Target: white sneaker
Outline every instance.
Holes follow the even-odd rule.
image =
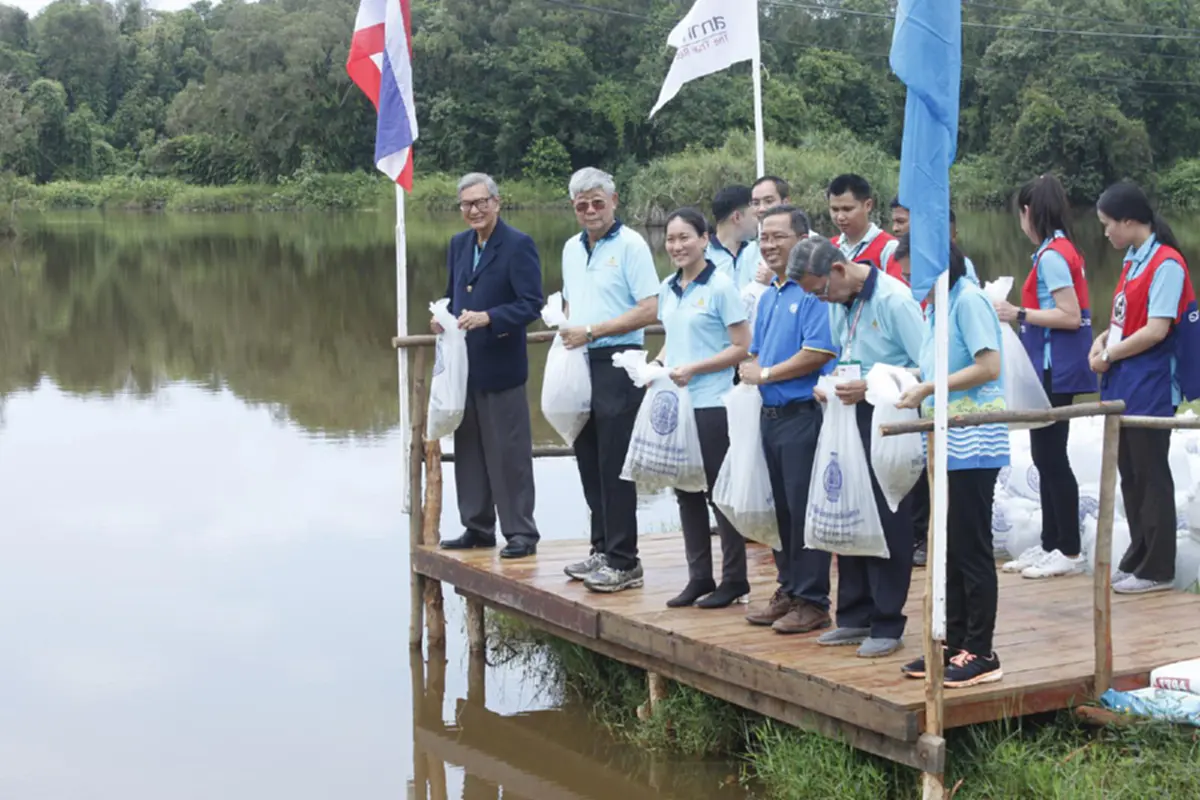
[[[1028,568],[1039,565],[1041,561],[1051,556],[1051,553],[1045,552],[1039,544],[1028,549],[1022,553],[1017,559],[1004,563],[1001,568],[1003,572],[1010,573],[1019,573]]]
[[[1072,558],[1066,557],[1057,548],[1035,565],[1025,568],[1021,573],[1024,578],[1033,579],[1039,579],[1076,574],[1084,572],[1086,564],[1082,555]]]

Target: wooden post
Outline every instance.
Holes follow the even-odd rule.
[[[446,676],[446,658],[443,652],[431,650],[428,665],[428,679],[426,697],[428,703],[427,712],[429,721],[440,721],[445,702]],[[445,762],[433,753],[427,753],[427,759],[429,780],[430,800],[448,800]]]
[[[427,545],[433,544],[440,540],[440,522],[443,498],[443,480],[440,441],[432,441],[424,443],[424,461],[426,481],[422,510],[423,519],[422,544]],[[426,578],[424,582],[424,599],[426,623],[428,627],[429,644],[431,648],[444,648],[446,627],[442,586],[440,581]]]
[[[1116,479],[1119,449],[1119,436],[1122,420],[1120,416],[1110,416],[1105,419],[1104,426],[1099,504],[1095,550],[1094,585],[1094,639],[1095,661],[1094,696],[1097,700],[1111,687],[1113,666],[1111,614],[1111,564],[1112,536],[1115,508]]]
[[[469,594],[465,596],[467,616],[466,620],[469,648],[469,652],[473,654],[486,652],[485,611],[483,601],[479,598]]]
[[[427,705],[425,687],[425,664],[423,654],[418,650],[412,650],[410,656],[411,700],[412,704],[413,770],[414,793],[416,797],[425,800],[428,796],[428,775],[426,754],[416,745],[419,740],[416,729],[427,719]]]
[[[667,692],[667,684],[665,679],[660,675],[650,671],[647,675],[648,680],[649,702],[651,714],[656,713],[659,705],[662,700],[666,698]]]
[[[925,664],[925,696],[926,704],[925,735],[932,737],[943,738],[944,676],[943,650],[945,642],[933,638],[934,571],[931,564],[925,569],[925,590],[923,604],[924,630],[923,645]],[[922,773],[923,800],[943,800],[946,796],[943,773]],[[929,478],[930,502],[931,512],[934,484],[933,455],[934,451],[934,434],[930,433],[927,444],[927,470]],[[935,535],[934,514],[931,513],[927,535],[926,553],[932,553]]]
[[[427,412],[428,384],[425,373],[427,357],[426,348],[417,348],[413,368],[410,372],[413,381],[411,442],[409,457],[409,489],[412,505],[410,512],[410,648],[420,648],[423,636],[424,620],[424,591],[425,579],[413,569],[413,556],[422,542],[424,522],[423,507],[420,503],[422,476],[424,431]]]

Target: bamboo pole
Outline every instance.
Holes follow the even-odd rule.
[[[1122,427],[1146,429],[1168,429],[1172,430],[1183,429],[1200,429],[1200,417],[1181,417],[1177,416],[1167,417],[1125,416],[1122,420]]]
[[[485,614],[483,601],[478,597],[471,595],[465,595],[467,615],[466,621],[469,647],[469,653],[485,653],[486,647]]]
[[[410,667],[412,715],[413,757],[413,779],[415,796],[424,800],[428,797],[428,764],[425,753],[418,746],[417,728],[426,720],[425,663],[423,655],[418,649],[410,652]]]
[[[392,346],[397,349],[414,348],[426,348],[433,347],[436,343],[436,334],[416,334],[414,335],[392,337]],[[557,331],[553,330],[527,332],[526,337],[527,344],[551,343],[557,335]],[[643,329],[645,333],[651,335],[661,335],[665,332],[661,325],[652,325]]]
[[[575,455],[573,448],[568,446],[535,446],[532,451],[533,458],[569,458]],[[456,459],[454,453],[443,453],[440,460],[444,463],[454,463]]]
[[[443,485],[442,458],[440,442],[435,440],[424,443],[424,461],[426,481],[422,512],[424,520],[421,545],[430,545],[440,541],[440,523],[443,500]],[[426,577],[424,581],[423,596],[430,648],[444,648],[446,638],[445,631],[446,627],[442,586],[440,581]]]
[[[1113,651],[1111,617],[1111,557],[1120,430],[1125,420],[1120,416],[1111,416],[1105,419],[1103,442],[1098,518],[1095,547],[1094,590],[1094,628],[1095,674],[1094,697],[1098,700],[1111,685],[1113,668]]]
[[[948,428],[972,427],[987,424],[994,424],[1056,422],[1084,417],[1122,414],[1126,406],[1123,401],[1102,401],[1093,403],[1084,403],[1041,411],[1008,410],[952,415],[948,417]],[[931,433],[935,422],[931,419],[920,419],[912,421],[881,425],[880,430],[883,435],[890,436],[917,433]]]
[[[924,628],[923,645],[925,664],[925,734],[941,738],[944,734],[943,718],[944,700],[944,664],[943,657],[944,641],[933,639],[934,571],[930,565],[925,571],[925,589],[923,603]],[[923,800],[945,800],[944,775],[940,773],[922,773]],[[930,432],[927,448],[927,468],[932,507],[932,495],[934,480],[933,458],[934,438]],[[927,552],[932,552],[935,533],[934,516],[931,512],[927,535]]]
[[[428,383],[425,371],[429,351],[422,349],[416,351],[413,368],[409,375],[413,375],[412,419],[409,459],[409,495],[412,501],[409,517],[410,553],[410,648],[420,648],[424,630],[424,593],[425,579],[413,569],[415,551],[420,546],[423,535],[424,520],[423,505],[418,502],[421,495],[424,429],[427,411]]]

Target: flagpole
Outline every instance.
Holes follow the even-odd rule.
[[[930,626],[933,640],[945,641],[946,565],[946,545],[948,506],[948,449],[948,401],[949,299],[949,270],[944,270],[937,278],[935,294],[934,325],[935,352],[934,387],[934,449],[933,526],[934,534],[930,562],[933,578],[933,593]]]
[[[405,189],[397,182],[395,186],[396,202],[395,254],[397,317],[397,335],[402,337],[408,335],[407,304],[407,274],[405,208]],[[411,430],[409,406],[408,351],[397,347],[398,367],[398,390],[401,439],[401,485],[403,489],[402,513],[410,514],[412,501],[409,478],[409,454],[411,446]]]
[[[756,154],[756,178],[760,178],[765,175],[765,146],[763,124],[762,85],[761,72],[761,56],[754,58],[752,62],[754,115]]]

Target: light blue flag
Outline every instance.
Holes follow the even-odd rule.
[[[899,202],[911,212],[911,278],[913,294],[919,300],[925,299],[941,272],[948,268],[950,235],[949,224],[949,169],[955,157],[958,126],[962,55],[960,0],[899,0],[890,57],[891,69],[907,87],[899,186]]]

